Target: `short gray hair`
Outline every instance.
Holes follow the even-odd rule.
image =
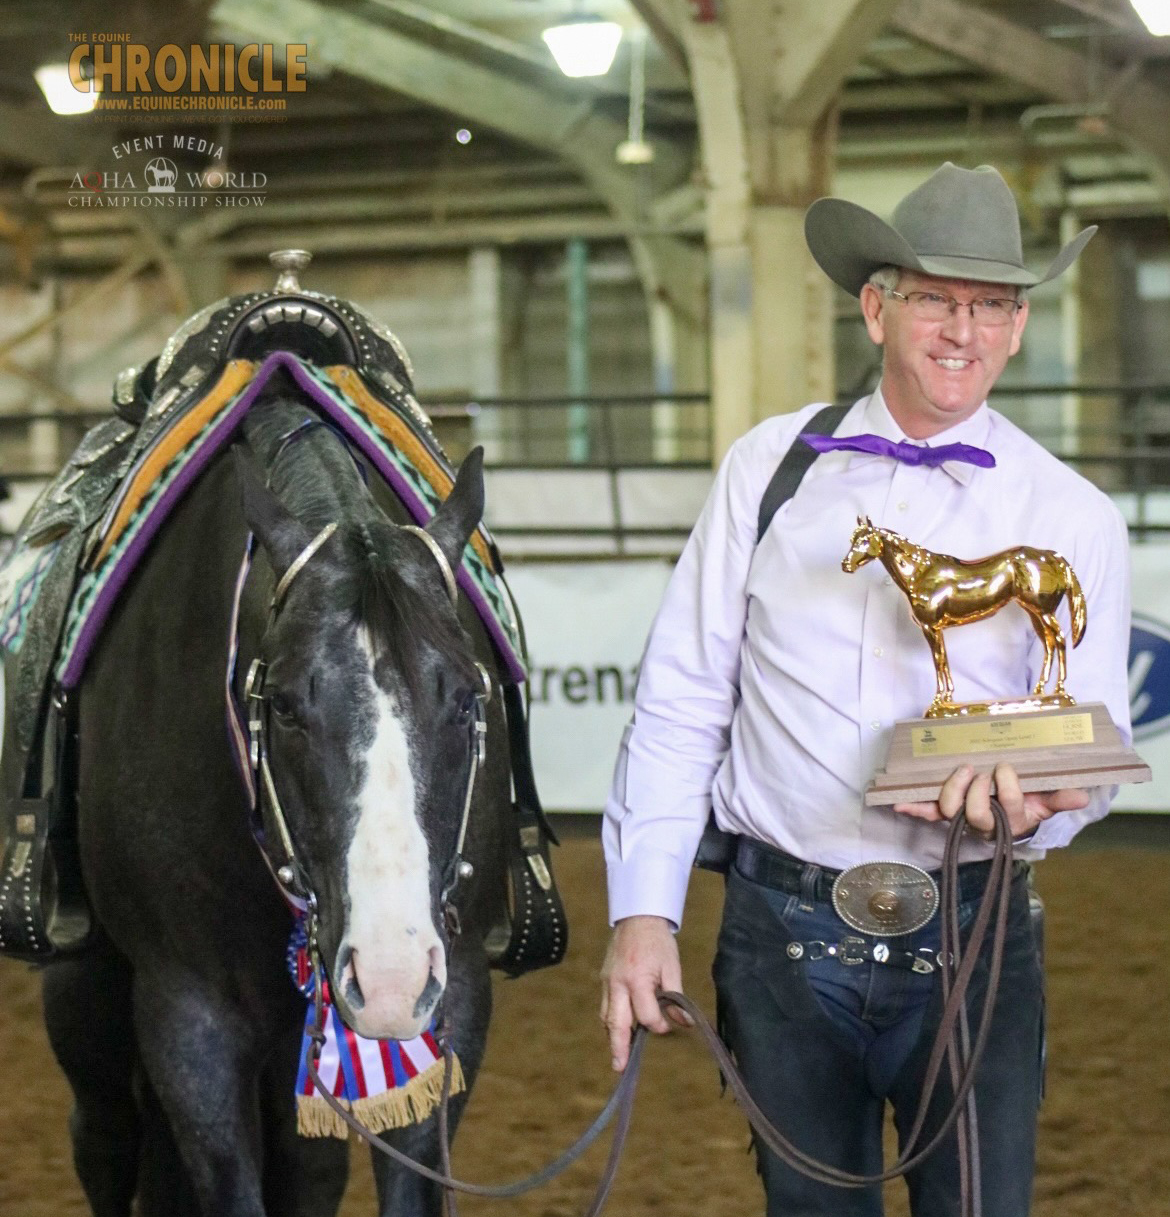
[[[896,291],[903,269],[891,264],[879,268],[870,274],[867,282],[880,291]],[[1015,286],[1017,300],[1023,302],[1027,297],[1027,287],[1011,285],[1004,286]]]
[[[867,282],[879,290],[896,290],[902,273],[902,269],[893,265],[886,265],[872,272]]]

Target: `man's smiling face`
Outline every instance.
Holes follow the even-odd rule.
[[[969,418],[987,397],[1010,357],[1018,351],[1029,308],[1026,299],[1008,325],[977,324],[965,304],[980,299],[1015,299],[1018,289],[1013,286],[931,276],[907,270],[900,273],[897,290],[902,294],[929,292],[957,299],[961,304],[943,321],[928,321],[916,316],[907,303],[867,283],[860,296],[869,337],[884,348],[882,392],[892,416],[908,437],[924,440]]]

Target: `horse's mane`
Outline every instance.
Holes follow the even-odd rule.
[[[391,521],[376,507],[351,455],[341,438],[329,426],[311,426],[285,446],[274,468],[274,461],[283,439],[305,421],[318,421],[315,413],[281,387],[273,393],[270,408],[256,414],[248,440],[265,458],[273,489],[285,506],[313,532],[334,520],[340,524],[336,537],[343,551],[343,572],[335,587],[336,607],[368,631],[376,662],[384,659],[401,673],[411,698],[421,692],[425,669],[423,661],[427,647],[435,649],[474,681],[474,657],[467,637],[452,614],[436,611],[436,599],[422,592],[395,563],[412,546],[418,547],[417,563],[430,565],[434,560],[417,541],[396,535]],[[445,595],[437,578],[435,597]]]

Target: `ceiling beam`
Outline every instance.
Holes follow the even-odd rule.
[[[344,224],[260,226],[258,214],[231,234],[222,234],[200,246],[200,257],[263,258],[274,248],[295,247],[311,249],[316,255],[438,250],[463,250],[476,245],[516,246],[563,243],[571,238],[602,241],[640,240],[701,236],[704,227],[701,215],[659,224],[633,224],[598,210],[500,217]],[[53,257],[56,265],[112,265],[125,259],[140,243],[135,233],[127,231],[84,235],[61,235],[54,244]]]
[[[579,168],[611,206],[626,217],[636,215],[647,201],[644,181],[614,161],[615,148],[627,137],[624,126],[594,112],[592,106],[562,97],[355,16],[310,0],[218,0],[212,12],[213,20],[265,40],[307,42],[310,71],[314,60],[322,60],[345,72],[465,119],[473,114],[477,120],[514,139],[555,152]],[[689,151],[657,138],[654,176],[664,187],[676,185],[689,170]]]
[[[892,17],[894,26],[918,40],[986,70],[1033,86],[1058,101],[1103,107],[1109,122],[1155,161],[1164,178],[1170,174],[1170,151],[1166,134],[1170,129],[1170,94],[1129,69],[1116,69],[1056,44],[1031,31],[979,7],[948,0],[901,0]]]
[[[93,167],[93,159],[104,149],[106,142],[86,119],[74,120],[53,115],[46,109],[42,111],[0,102],[0,159],[28,166],[65,166],[83,172]]]
[[[651,167],[618,166],[614,153],[627,134],[625,127],[596,112],[591,102],[578,103],[333,7],[310,0],[218,0],[211,13],[212,20],[265,41],[307,43],[310,75],[314,61],[323,61],[345,72],[463,118],[474,114],[476,120],[516,140],[552,152],[578,169],[631,235],[633,253],[648,295],[688,302],[694,289],[686,245],[673,236],[636,234],[650,228],[644,217],[656,193],[676,188],[691,171],[691,149],[658,136],[653,140],[656,156]]]
[[[520,67],[535,68],[542,72],[554,73],[558,71],[549,54],[454,17],[414,0],[365,0],[367,6],[392,18],[400,18],[425,28],[429,33],[450,39],[457,46],[463,45],[473,47]]]
[[[741,125],[749,178],[755,198],[804,206],[823,191],[824,182],[812,183],[812,144],[831,157],[818,126],[826,123],[847,75],[885,24],[896,0],[724,0],[717,21],[692,22],[684,28],[692,61],[692,76],[698,110],[708,107],[708,119],[720,114],[717,124],[699,117],[704,160],[712,158],[722,137],[713,127],[727,128],[727,119]],[[729,63],[701,76],[695,60],[700,44],[712,58],[704,67],[716,69],[716,58],[729,53]],[[709,36],[714,25],[726,33],[727,51],[715,52],[716,40]],[[731,105],[717,94],[729,88],[734,76],[736,97]]]
[[[631,6],[646,25],[655,41],[667,57],[685,76],[689,77],[689,66],[685,45],[678,30],[679,12],[670,0],[630,0]]]
[[[886,24],[899,0],[792,0],[773,0],[774,56],[770,69],[775,84],[774,119],[785,125],[806,126],[815,123],[840,92],[848,74]]]
[[[462,216],[492,217],[509,214],[553,214],[570,210],[603,209],[595,193],[582,183],[567,183],[487,189],[466,186],[444,195],[423,191],[407,195],[384,192],[340,192],[302,194],[296,199],[267,195],[262,208],[244,210],[230,207],[211,209],[181,230],[185,234],[198,227],[213,233],[233,228],[251,216],[250,223],[264,222],[265,226],[406,219],[441,221]],[[54,232],[64,234],[125,228],[125,218],[120,209],[102,210],[70,208],[64,193],[53,198],[59,209],[53,212]]]

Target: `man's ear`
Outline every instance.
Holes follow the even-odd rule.
[[[287,509],[266,485],[264,474],[251,452],[239,443],[232,448],[238,482],[241,489],[243,512],[247,524],[269,557],[278,581],[312,539],[309,529]]]
[[[884,316],[885,298],[883,293],[872,284],[867,282],[863,287],[860,294],[860,302],[863,317],[869,337],[876,345],[884,345]]]
[[[1009,349],[1009,357],[1014,355],[1020,350],[1022,335],[1029,315],[1029,299],[1025,297],[1013,320],[1013,331]]]
[[[465,458],[461,464],[452,490],[428,524],[427,531],[439,545],[452,567],[457,570],[462,560],[464,548],[482,518],[485,499],[483,477],[483,447],[478,445]]]

